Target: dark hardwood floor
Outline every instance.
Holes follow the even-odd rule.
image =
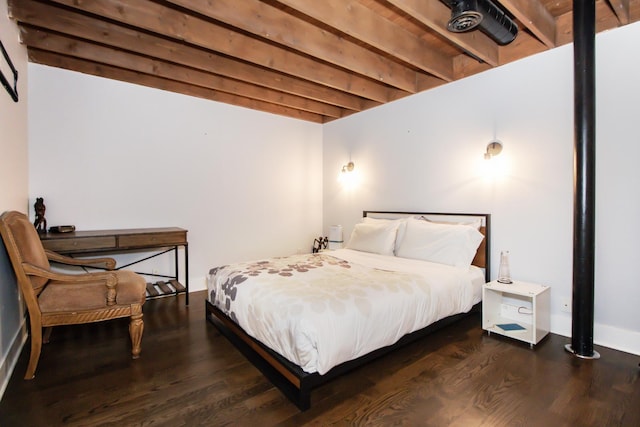
[[[481,333],[479,314],[475,315],[320,387],[313,392],[311,409],[302,413],[276,389],[204,318],[204,292],[191,293],[190,307],[185,308],[183,296],[148,301],[144,306],[145,322],[142,357],[131,361],[126,320],[54,329],[50,343],[44,346],[35,380],[23,381],[28,354],[27,342],[0,405],[0,426],[197,426],[238,425],[242,426],[359,425],[493,426],[640,426],[640,357],[597,346],[602,358],[596,361],[578,359],[563,351],[568,338],[551,335],[532,350],[525,344]]]

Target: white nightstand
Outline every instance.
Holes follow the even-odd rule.
[[[511,284],[505,284],[493,281],[483,285],[483,303],[482,326],[489,334],[494,333],[520,340],[529,343],[531,348],[550,332],[550,288],[547,286],[519,281],[515,281]],[[501,327],[497,325],[512,325],[517,324],[521,329],[508,330],[506,326]]]

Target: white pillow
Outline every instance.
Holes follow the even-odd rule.
[[[385,255],[393,255],[395,241],[399,224],[394,222],[380,224],[376,223],[362,223],[356,224],[348,242],[346,248],[361,251],[375,253]]]
[[[471,222],[456,222],[440,221],[431,219],[424,216],[421,216],[416,219],[427,221],[433,223],[438,224],[455,225],[453,224],[468,225],[473,227],[477,230],[481,230],[480,229],[482,226],[482,219],[480,218],[476,219]]]
[[[464,268],[469,268],[478,248],[483,239],[483,235],[473,226],[460,224],[441,224],[412,218],[408,218],[405,235],[396,254],[399,257],[424,260]]]
[[[404,236],[406,229],[406,224],[407,218],[391,219],[374,218],[368,217],[364,217],[363,220],[364,223],[375,224],[398,224],[397,234],[394,245],[394,254],[397,254],[397,251]]]

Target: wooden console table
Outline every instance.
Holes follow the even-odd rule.
[[[140,274],[169,280],[161,280],[155,283],[147,283],[147,299],[184,293],[187,306],[189,301],[188,282],[188,253],[187,230],[175,227],[168,228],[153,228],[83,231],[77,231],[66,233],[58,233],[48,232],[39,235],[45,249],[66,255],[82,255],[129,252],[150,250],[155,253],[117,268],[121,269],[172,251],[174,252],[175,266],[175,275],[171,276],[154,273],[136,272]],[[181,245],[184,249],[184,264],[185,268],[184,285],[179,281],[178,249]]]

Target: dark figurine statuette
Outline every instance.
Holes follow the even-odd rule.
[[[319,238],[315,239],[314,240],[313,244],[312,253],[317,253],[324,249],[326,249],[328,242],[328,237],[326,237],[320,236]]]
[[[47,230],[47,222],[45,216],[46,207],[44,204],[43,198],[39,196],[36,200],[34,207],[36,214],[36,218],[34,222],[34,226],[39,233],[45,233]]]

